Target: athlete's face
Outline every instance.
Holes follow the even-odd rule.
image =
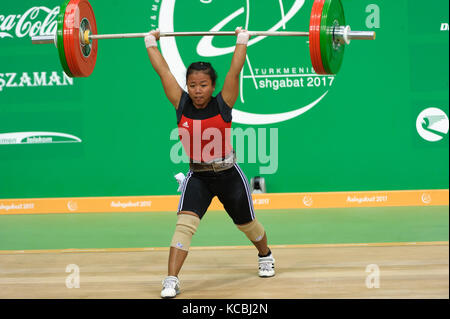
[[[197,71],[190,74],[187,79],[187,83],[188,93],[192,100],[195,107],[200,108],[205,108],[208,104],[212,97],[215,87],[212,83],[211,79],[209,75],[201,71]]]

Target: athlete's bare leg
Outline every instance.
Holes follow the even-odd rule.
[[[269,248],[267,244],[267,236],[265,232],[264,235],[262,239],[260,241],[256,242],[252,241],[252,242],[257,249],[259,253],[260,256],[266,256],[269,252]]]

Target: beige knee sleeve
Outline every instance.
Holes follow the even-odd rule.
[[[173,236],[171,246],[183,250],[188,251],[191,243],[192,237],[195,233],[199,225],[200,221],[198,217],[191,215],[183,214],[179,214],[174,235]]]
[[[247,224],[243,225],[237,225],[238,229],[245,233],[246,236],[253,242],[257,242],[261,240],[264,237],[265,231],[262,225],[261,225],[256,219],[251,222]]]

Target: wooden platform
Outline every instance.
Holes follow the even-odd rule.
[[[191,251],[180,274],[181,293],[177,298],[188,299],[206,298],[210,299],[255,298],[295,299],[312,298],[449,298],[449,242],[411,245],[395,244],[386,244],[363,246],[340,246],[330,247],[325,245],[301,246],[273,246],[272,250],[276,259],[276,277],[262,279],[257,276],[257,265],[256,250],[250,247],[220,248],[197,247]],[[0,298],[142,298],[159,299],[161,282],[167,273],[168,249],[156,249],[145,251],[72,252],[68,253],[44,251],[30,254],[22,253],[0,254]],[[72,273],[66,271],[66,267],[71,264],[78,265],[80,273],[80,288],[67,288],[66,280]],[[366,272],[368,265],[377,265],[380,271],[379,288],[367,288],[367,277],[373,273]]]

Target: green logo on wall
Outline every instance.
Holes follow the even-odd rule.
[[[420,113],[417,118],[416,123],[416,128],[420,136],[424,139],[428,141],[433,142],[439,141],[444,138],[447,134],[449,130],[449,120],[445,112],[440,109],[436,108],[427,108]]]
[[[233,110],[233,121],[237,123],[255,125],[279,123],[298,117],[314,107],[325,97],[334,81],[335,76],[320,76],[315,73],[310,62],[308,37],[268,37],[256,36],[249,41],[246,62],[240,77],[240,96]],[[160,3],[159,14],[159,29],[164,32],[181,31],[233,31],[238,25],[253,31],[308,31],[311,3],[305,4],[305,0],[277,1],[244,1],[240,0],[218,1],[187,1],[165,0]],[[206,36],[199,38],[164,38],[160,40],[161,50],[177,80],[181,86],[185,88],[185,73],[188,65],[195,61],[210,61],[223,79],[229,67],[234,49],[236,39],[232,37],[218,37]]]
[[[63,133],[47,132],[18,132],[14,133],[6,133],[0,134],[0,145],[23,144],[42,144],[65,143],[80,143],[83,141],[81,139],[75,136],[68,134]]]

